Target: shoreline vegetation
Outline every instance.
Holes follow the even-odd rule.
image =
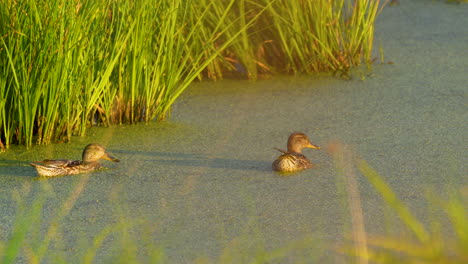
[[[175,101],[191,82],[199,80],[217,80],[227,77],[241,77],[254,80],[262,76],[278,73],[307,74],[318,72],[346,73],[354,66],[371,63],[375,19],[387,1],[373,0],[302,1],[270,0],[251,1],[247,0],[226,0],[220,1],[196,0],[86,1],[19,1],[7,0],[0,7],[0,141],[0,151],[5,151],[12,144],[22,144],[28,148],[35,144],[70,141],[73,135],[85,136],[88,128],[94,125],[130,124],[164,119]]]

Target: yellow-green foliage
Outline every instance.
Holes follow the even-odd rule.
[[[214,10],[213,2],[200,7],[196,1],[175,0],[155,1],[150,0],[134,1],[36,1],[8,1],[0,5],[0,73],[0,139],[7,147],[14,142],[28,146],[35,142],[40,144],[58,140],[70,140],[71,135],[84,135],[89,126],[96,123],[104,125],[163,119],[170,106],[181,93],[202,71],[244,28],[238,28],[238,33],[228,37],[215,50],[212,45],[230,26],[213,29],[203,28],[206,16]],[[198,38],[202,31],[205,38]],[[228,7],[221,12],[230,12]]]
[[[400,218],[403,221],[406,235],[403,237],[397,234],[390,234],[386,236],[369,236],[367,240],[367,254],[358,257],[373,261],[376,263],[468,263],[468,197],[467,193],[463,193],[463,189],[450,189],[449,200],[443,201],[438,197],[429,202],[436,205],[445,213],[451,225],[429,231],[427,227],[419,220],[415,217],[405,204],[397,198],[395,194],[391,189],[384,181],[382,177],[363,160],[358,160],[357,167],[374,187],[382,197],[386,204],[390,206]],[[440,225],[438,222],[431,225],[436,227]]]
[[[130,218],[117,198],[111,197],[111,202],[115,207],[116,213],[112,213],[115,221],[106,225],[93,237],[81,237],[67,245],[70,241],[64,231],[63,227],[78,198],[82,195],[89,180],[89,176],[83,176],[78,182],[66,199],[46,218],[42,212],[47,205],[47,200],[52,197],[56,197],[51,185],[46,180],[39,182],[42,184],[26,184],[19,190],[13,190],[12,195],[17,204],[16,213],[11,232],[7,241],[0,240],[0,263],[16,263],[20,259],[26,263],[42,263],[46,262],[57,263],[96,263],[96,256],[104,250],[103,242],[107,240],[107,249],[111,248],[112,252],[118,252],[111,257],[121,263],[163,263],[165,256],[160,246],[150,242],[151,230],[147,227],[151,224],[134,218]],[[73,254],[63,254],[62,250],[54,249],[68,247]],[[141,235],[137,239],[133,234],[137,228]],[[144,228],[149,230],[140,231]],[[32,203],[27,201],[32,199]]]
[[[84,135],[88,127],[94,124],[107,125],[164,119],[172,104],[194,79],[206,76],[212,79],[222,78],[226,73],[237,73],[256,80],[258,75],[277,71],[308,73],[319,71],[347,71],[351,66],[370,61],[375,19],[379,11],[379,0],[354,1],[350,0],[327,1],[277,0],[222,0],[218,1],[198,0],[85,1],[81,0],[24,1],[4,0],[0,7],[0,152],[15,142],[29,147],[34,143],[45,144],[55,141],[69,141],[72,135]]]

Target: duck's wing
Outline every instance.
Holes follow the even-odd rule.
[[[82,162],[79,160],[51,160],[47,159],[40,162],[34,162],[30,164],[33,166],[39,166],[53,168],[59,168],[74,167],[80,165]]]
[[[313,166],[310,160],[305,156],[302,154],[296,153],[293,155],[297,164],[297,166],[301,168],[302,169],[312,168]]]

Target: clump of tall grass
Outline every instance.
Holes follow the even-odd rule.
[[[159,1],[144,0],[140,1],[53,1],[8,1],[0,6],[2,21],[0,28],[0,128],[2,132],[0,140],[7,147],[13,142],[30,146],[34,143],[48,143],[54,140],[70,140],[72,135],[84,135],[91,124],[96,123],[106,125],[118,123],[131,123],[164,118],[170,107],[181,93],[224,48],[245,29],[238,27],[237,32],[223,39],[222,43],[214,48],[213,44],[231,25],[226,24],[214,28],[203,27],[208,15],[215,10],[223,15],[217,18],[220,25],[235,0],[229,0],[225,9],[210,1],[201,7],[196,1],[171,0]]]
[[[171,106],[192,81],[203,78],[220,79],[226,74],[238,73],[255,80],[259,75],[278,72],[309,73],[319,71],[345,71],[354,65],[370,61],[375,19],[381,7],[379,0],[354,1],[350,0],[327,1],[279,0],[230,0],[210,1],[206,0],[118,1],[110,0],[93,2],[80,0],[20,1],[6,0],[0,8],[0,150],[4,150],[12,143],[24,144],[28,147],[34,143],[45,144],[55,141],[69,141],[72,135],[85,135],[87,128],[94,124],[106,125],[165,119]]]
[[[266,49],[266,60],[271,62],[288,71],[306,73],[325,71],[346,71],[350,68],[363,62],[370,63],[372,52],[375,20],[379,12],[379,1],[370,0],[362,1],[346,1],[342,0],[334,1],[321,0],[319,1],[278,1],[277,6],[273,5],[268,9],[269,16],[264,17],[274,25],[267,30],[274,42],[266,46],[271,48]]]
[[[331,1],[325,0],[309,1],[297,0],[293,1],[285,0],[273,0],[251,1],[238,1],[231,16],[240,18],[237,22],[239,26],[243,26],[243,20],[247,19],[260,10],[267,8],[265,12],[223,52],[224,56],[222,60],[229,62],[225,70],[243,71],[249,78],[256,79],[259,74],[268,74],[276,72],[308,74],[318,72],[348,72],[351,67],[365,63],[369,66],[372,62],[372,52],[374,37],[374,24],[377,17],[387,2],[378,0],[352,1],[343,0]],[[210,76],[223,76],[223,65],[219,60],[215,60],[209,69]]]

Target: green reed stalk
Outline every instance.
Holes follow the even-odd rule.
[[[429,239],[429,235],[424,227],[404,204],[404,203],[399,200],[395,194],[391,189],[382,179],[375,170],[374,170],[363,160],[359,160],[357,164],[358,168],[361,172],[381,195],[387,204],[394,208],[402,220],[413,232],[420,242],[427,242]]]
[[[25,204],[21,197],[25,194],[23,193],[20,194],[14,191],[13,195],[17,203],[17,211],[13,229],[12,234],[10,238],[4,247],[4,250],[0,256],[1,263],[15,263],[15,259],[17,258],[21,251],[22,247],[28,244],[27,239],[29,230],[34,230],[40,227],[42,213],[41,212],[47,196],[42,194],[35,198],[31,205],[27,206]]]
[[[379,0],[353,1],[340,1],[232,0],[210,1],[206,0],[120,1],[67,1],[61,0],[45,1],[33,0],[18,2],[7,0],[0,8],[1,23],[0,28],[0,132],[0,149],[7,148],[12,143],[25,144],[28,148],[32,143],[45,144],[55,141],[69,141],[72,135],[84,135],[90,126],[141,122],[164,119],[171,106],[192,81],[206,76],[217,80],[227,72],[240,73],[255,80],[259,74],[273,71],[306,72],[346,70],[362,61],[370,61],[373,38],[373,23],[379,11]]]
[[[450,193],[449,200],[442,202],[440,198],[433,198],[430,204],[443,209],[452,225],[444,226],[443,230],[432,230],[432,232],[427,232],[424,226],[398,198],[377,172],[370,167],[364,160],[358,160],[357,167],[379,193],[387,204],[399,215],[408,230],[416,236],[417,242],[406,236],[403,240],[400,236],[390,235],[377,237],[375,236],[368,237],[369,245],[369,254],[362,256],[377,263],[466,263],[468,259],[468,222],[466,201],[456,189],[449,190]],[[448,230],[450,238],[445,237]],[[440,226],[440,224],[432,223],[433,226]]]
[[[5,145],[8,146],[10,145],[10,141],[12,137],[11,134],[11,119],[7,118],[9,115],[8,113],[9,107],[7,103],[7,99],[9,96],[9,92],[10,90],[8,85],[7,87],[7,82],[6,71],[0,75],[0,131],[4,136],[5,143],[4,144],[0,135],[0,152],[6,151]],[[6,46],[2,38],[3,46]],[[1,57],[0,60],[1,62]]]
[[[157,38],[157,43],[161,52],[157,53],[153,66],[151,75],[153,81],[147,86],[152,87],[158,87],[159,94],[155,93],[151,94],[150,98],[157,98],[156,101],[149,105],[147,99],[145,122],[156,118],[163,119],[170,107],[191,82],[198,77],[205,68],[248,27],[252,24],[261,12],[252,18],[242,27],[236,29],[236,33],[228,34],[232,29],[234,22],[224,21],[228,16],[235,1],[231,0],[226,6],[213,3],[208,4],[199,8],[197,1],[191,2],[191,6],[175,5],[177,9],[164,11],[172,16],[166,20],[174,23],[163,26]],[[214,28],[210,33],[205,27],[206,20],[213,19],[209,16],[211,12],[218,14],[218,22],[210,25]],[[227,34],[223,42],[218,45],[215,44],[219,36]],[[176,21],[190,21],[180,26]],[[207,39],[199,39],[199,35],[207,36]],[[172,49],[165,49],[172,46]]]
[[[258,22],[265,12],[267,7],[272,5],[277,0],[271,0],[270,3],[261,4],[256,1],[250,1],[244,0],[242,1],[220,1],[213,6],[213,11],[207,15],[207,20],[205,27],[217,29],[220,27],[226,29],[223,34],[218,40],[213,43],[213,47],[216,49],[227,42],[229,44],[226,48],[226,51],[222,53],[208,64],[208,76],[216,76],[213,78],[221,78],[224,72],[234,72],[238,75],[246,76],[250,79],[257,79],[259,70],[264,69],[264,65],[260,63],[261,59],[257,55],[259,49],[264,41],[264,37],[257,32]],[[226,14],[224,10],[230,10]]]
[[[206,10],[200,15],[192,15],[193,22],[200,21],[199,18],[202,15],[204,17],[202,26],[198,26],[197,34],[194,34],[194,41],[198,46],[193,49],[204,49],[203,56],[200,60],[191,60],[191,62],[194,66],[194,68],[199,68],[201,63],[207,60],[213,53],[213,51],[218,51],[218,48],[225,42],[225,38],[229,38],[236,27],[234,24],[238,19],[232,20],[231,11],[236,2],[237,1],[219,1],[215,2],[207,0],[201,0],[193,7],[197,10],[203,9],[201,8],[206,6]],[[207,64],[205,72],[208,77],[213,80],[222,79],[225,71],[233,71],[236,69],[226,59],[221,50],[216,57]],[[200,75],[196,77],[201,80],[204,76]],[[224,29],[223,34],[216,33]]]
[[[99,249],[102,245],[105,239],[107,239],[113,232],[116,227],[114,225],[111,225],[104,227],[96,236],[93,240],[92,246],[87,249],[82,262],[84,264],[90,264],[94,263],[93,261]]]
[[[240,63],[244,66],[247,73],[248,78],[253,80],[257,79],[257,67],[254,52],[255,47],[253,47],[247,30],[242,30],[238,40],[231,47],[234,51],[238,55]],[[250,15],[248,11],[248,3],[243,0],[239,0],[238,5],[237,11],[239,14],[239,28],[246,28],[247,22],[247,16]]]
[[[279,0],[268,9],[268,15],[265,21],[272,21],[273,26],[269,28],[268,34],[274,40],[274,44],[269,53],[273,55],[269,60],[278,68],[282,68],[288,71],[310,73],[320,71],[329,71],[346,70],[353,66],[358,65],[362,62],[370,62],[373,40],[374,23],[379,11],[380,0],[358,1],[328,1],[324,0],[316,1],[289,1]]]
[[[450,196],[449,202],[443,206],[444,210],[449,217],[451,221],[454,231],[458,239],[456,247],[457,246],[461,252],[468,252],[468,207],[467,203],[462,203],[463,199],[455,194],[457,192],[453,192]],[[466,253],[465,257],[468,261],[468,253]]]

